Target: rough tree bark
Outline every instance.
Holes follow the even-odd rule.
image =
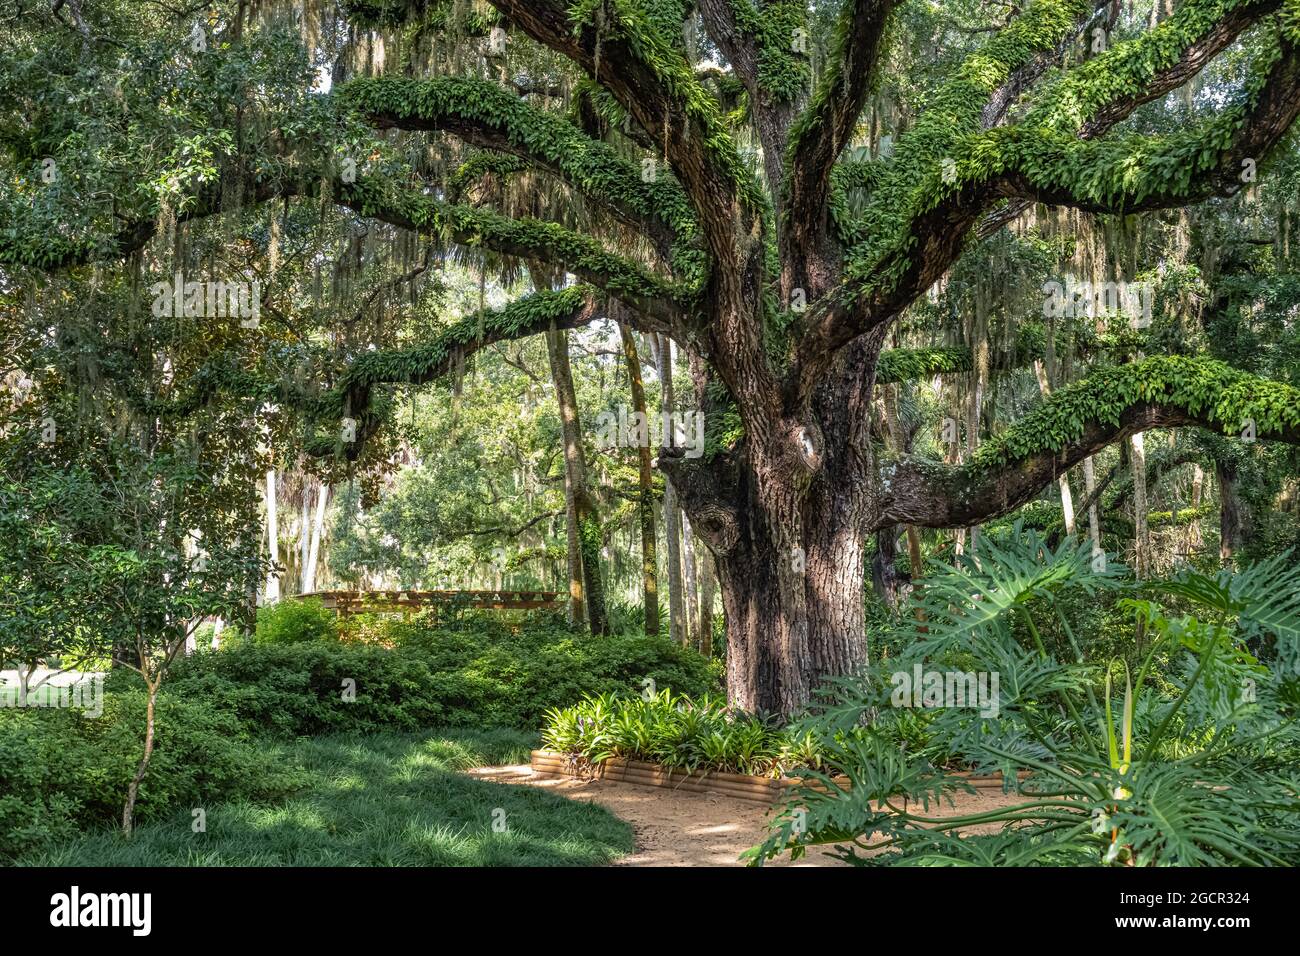
[[[1238,468],[1234,462],[1216,458],[1215,464],[1216,480],[1219,488],[1220,504],[1220,559],[1225,566],[1229,565],[1245,543],[1249,518],[1247,509],[1240,494]]]
[[[713,611],[716,595],[716,574],[714,569],[712,556],[708,549],[699,549],[700,572],[701,578],[698,635],[699,652],[706,657],[713,657]]]

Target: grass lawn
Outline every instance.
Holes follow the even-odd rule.
[[[305,787],[274,805],[236,802],[207,806],[205,833],[193,833],[190,809],[139,828],[129,842],[113,831],[96,832],[69,843],[45,847],[17,861],[20,865],[91,866],[573,866],[605,864],[633,850],[632,828],[599,806],[571,801],[532,789],[470,779],[455,772],[478,765],[526,762],[532,735],[505,730],[480,732],[450,731],[302,739],[284,747],[285,753],[305,770]]]

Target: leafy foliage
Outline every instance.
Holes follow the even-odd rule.
[[[850,779],[852,790],[804,791],[783,810],[766,843],[750,852],[755,863],[788,850],[797,858],[809,845],[830,844],[852,863],[882,865],[1295,865],[1299,849],[1300,797],[1290,768],[1300,748],[1294,725],[1299,690],[1292,610],[1300,590],[1290,557],[1215,577],[1187,569],[1169,580],[1138,584],[1113,564],[1094,572],[1090,552],[1068,541],[1055,550],[1019,527],[1007,540],[987,543],[952,567],[934,565],[917,608],[925,611],[923,628],[898,656],[831,687],[822,706],[796,729],[812,736],[822,755],[822,769],[799,772],[814,779],[836,772]],[[937,700],[920,746],[899,752],[891,726],[911,715],[911,703],[891,695],[890,684],[913,667],[996,673],[1001,677],[995,714]],[[1120,595],[1134,631],[1119,657],[1091,660],[1063,615],[1072,594],[1102,591]],[[927,809],[971,788],[955,769],[1003,773],[1006,789],[1021,797],[1014,805],[985,813],[935,819]],[[1066,655],[1050,654],[1039,630],[1050,624],[1063,628],[1072,646]],[[976,824],[1001,826],[999,833],[968,832]]]
[[[277,756],[291,767],[301,786],[279,800],[268,801],[230,790],[207,804],[206,832],[195,834],[188,803],[140,828],[129,843],[115,834],[96,830],[58,843],[47,842],[25,846],[16,861],[19,865],[174,866],[589,866],[607,864],[635,847],[631,827],[600,806],[570,801],[556,795],[467,778],[456,771],[484,765],[526,761],[530,740],[523,733],[507,731],[442,731],[429,733],[331,737],[291,742],[277,748]],[[498,819],[507,824],[503,833],[494,828]]]
[[[570,704],[586,694],[638,689],[644,679],[691,694],[705,694],[718,687],[718,666],[664,638],[622,634],[597,638],[560,627],[530,627],[515,633],[504,627],[446,630],[418,622],[389,624],[369,638],[392,646],[284,637],[279,643],[234,644],[181,661],[172,679],[172,692],[216,701],[264,732],[284,736],[429,727],[538,726],[546,709]],[[344,699],[348,687],[355,688],[355,699]]]
[[[13,857],[45,842],[65,841],[86,827],[108,823],[120,815],[123,795],[140,759],[140,730],[144,722],[146,694],[135,677],[115,677],[105,684],[104,713],[97,718],[67,709],[32,708],[0,710],[0,857]],[[257,727],[241,720],[224,701],[164,693],[157,714],[157,738],[150,771],[142,783],[137,808],[140,819],[151,820],[184,807],[202,806],[215,799],[272,799],[303,784],[301,771],[284,761],[280,747],[254,737]]]
[[[711,770],[763,776],[782,776],[795,767],[816,765],[816,755],[805,739],[788,733],[782,725],[731,708],[713,695],[692,698],[667,689],[638,696],[614,693],[592,696],[569,708],[548,710],[542,733],[544,746],[583,763],[595,764],[611,758],[637,759],[691,772]]]

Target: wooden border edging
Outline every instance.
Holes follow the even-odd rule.
[[[531,769],[536,773],[555,776],[589,777],[644,786],[663,787],[698,793],[711,793],[768,805],[779,801],[791,788],[804,787],[820,790],[825,787],[821,782],[788,777],[776,778],[745,775],[716,771],[700,771],[692,774],[682,770],[670,770],[657,764],[620,758],[611,758],[599,764],[583,768],[579,767],[565,754],[533,749],[530,760]],[[968,774],[958,774],[967,777],[972,786],[982,789],[1003,787],[1002,774],[978,777]],[[1029,774],[1022,772],[1020,776],[1023,780]],[[848,788],[849,782],[844,780],[843,787]]]

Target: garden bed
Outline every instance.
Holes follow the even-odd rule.
[[[540,774],[595,778],[644,786],[680,789],[690,792],[711,793],[768,805],[781,801],[792,787],[822,788],[823,784],[817,781],[788,777],[775,778],[705,770],[693,772],[666,768],[658,764],[620,758],[611,758],[596,764],[585,763],[566,754],[543,750],[532,750],[530,764],[533,771]],[[985,776],[966,775],[969,783],[976,788],[1003,788],[1003,776],[999,773]],[[851,785],[846,778],[839,785],[847,790]]]

